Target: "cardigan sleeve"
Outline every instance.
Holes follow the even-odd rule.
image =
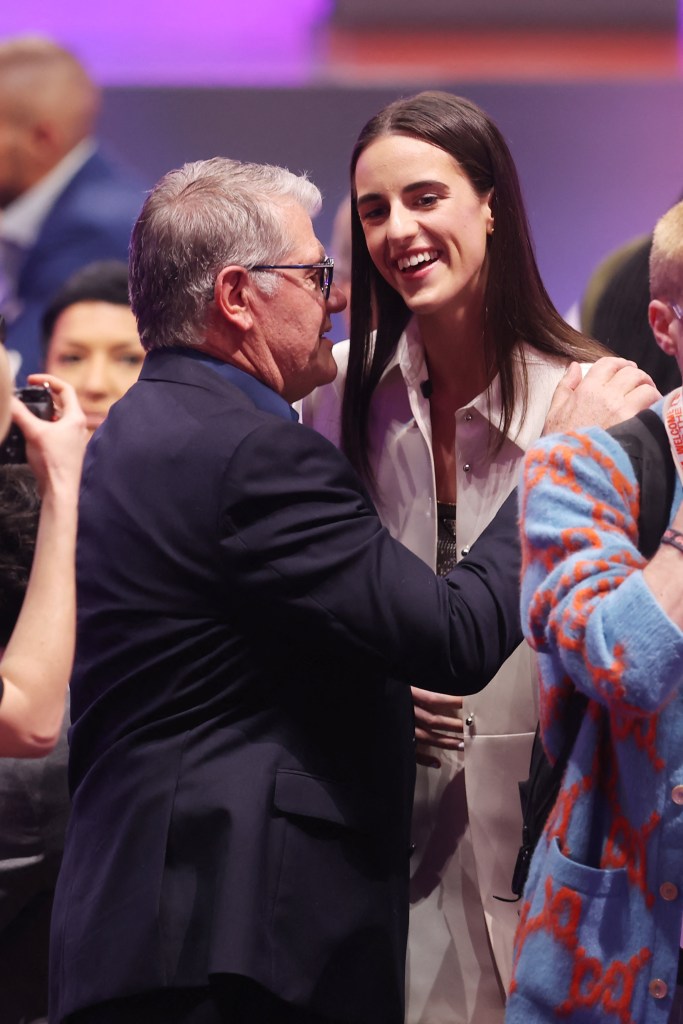
[[[526,637],[540,655],[541,686],[549,706],[572,683],[585,694],[623,715],[642,715],[658,710],[680,684],[683,651],[683,633],[665,614],[642,577],[645,560],[637,549],[638,486],[629,458],[619,443],[604,431],[597,429],[543,439],[527,455],[523,472],[521,616]]]

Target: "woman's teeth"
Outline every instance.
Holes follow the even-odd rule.
[[[438,254],[436,250],[430,250],[397,259],[397,267],[402,271],[416,267],[424,263],[432,262],[438,258]]]

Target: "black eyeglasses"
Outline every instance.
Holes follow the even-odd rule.
[[[668,303],[673,312],[675,316],[679,321],[683,322],[683,311],[679,305],[675,303]]]
[[[250,268],[255,271],[264,271],[284,269],[315,269],[319,271],[319,284],[325,300],[329,299],[331,287],[333,279],[334,263],[334,259],[330,257],[319,263],[307,264],[271,265],[261,265]]]

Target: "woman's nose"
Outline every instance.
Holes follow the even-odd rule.
[[[95,357],[88,361],[83,378],[83,389],[87,394],[96,395],[103,395],[108,393],[110,389],[110,375],[107,360]]]
[[[393,240],[401,240],[408,239],[414,236],[417,230],[417,223],[414,214],[402,204],[396,204],[391,210],[387,222],[387,236]]]

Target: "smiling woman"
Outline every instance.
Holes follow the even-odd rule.
[[[555,388],[571,359],[590,361],[602,353],[598,346],[569,327],[552,306],[536,266],[516,171],[505,140],[485,113],[469,101],[446,93],[429,92],[395,102],[371,119],[361,133],[351,160],[352,224],[351,339],[333,349],[340,370],[336,381],[304,403],[303,418],[343,447],[372,490],[381,518],[391,533],[443,575],[466,554],[516,484],[525,450],[540,435]],[[414,814],[406,1021],[410,1024],[498,1024],[503,1018],[518,911],[509,888],[522,830],[517,782],[527,777],[532,738],[538,716],[534,665],[528,648],[518,648],[480,694],[462,699],[413,690],[419,763]]]

